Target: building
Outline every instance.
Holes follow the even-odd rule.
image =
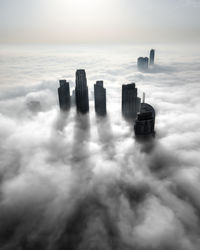
[[[152,65],[154,65],[155,51],[156,50],[152,49],[150,51],[150,60],[149,64]]]
[[[145,136],[154,135],[155,133],[154,129],[155,127],[155,112],[154,108],[150,105],[148,104],[143,102],[141,105],[141,107],[140,111],[137,116],[134,127],[136,137],[137,136]]]
[[[66,80],[60,80],[59,83],[60,83],[60,87],[58,89],[58,93],[60,109],[64,111],[66,111],[70,109],[70,91],[69,82],[66,82]]]
[[[132,84],[122,85],[122,112],[123,116],[127,119],[135,119],[137,114],[138,111],[139,113],[140,108],[140,104],[141,100],[138,96],[137,98],[137,88],[135,87],[135,83],[130,83]]]
[[[86,114],[89,110],[89,104],[88,91],[87,80],[85,70],[81,69],[80,69],[76,71],[76,80],[75,95],[77,111],[84,114],[85,112]]]
[[[103,81],[97,81],[95,85],[94,83],[94,93],[95,107],[95,111],[98,115],[102,116],[106,115],[106,90],[103,86]]]
[[[148,69],[148,64],[149,60],[148,57],[139,57],[137,61],[137,66],[139,71],[147,71]]]

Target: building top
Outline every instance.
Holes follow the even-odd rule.
[[[135,89],[135,83],[131,83],[129,84],[125,84],[121,85],[124,87],[122,88],[131,89]]]
[[[146,103],[141,103],[141,107],[140,112],[141,116],[143,114],[144,117],[146,112],[147,114],[148,112],[148,117],[150,112],[152,114],[152,118],[155,118],[155,112],[154,108],[150,105]]]
[[[86,77],[86,73],[84,69],[78,69],[76,72],[76,76],[83,75],[85,77]]]
[[[103,81],[101,79],[100,81],[96,81],[96,85],[102,87],[103,87]]]
[[[140,61],[141,60],[148,61],[149,58],[147,57],[139,57],[138,60]]]
[[[60,81],[59,79],[60,87],[61,87],[67,83],[65,79],[61,79]]]
[[[87,82],[86,73],[84,69],[80,69],[76,71],[76,88],[82,90],[87,88]]]

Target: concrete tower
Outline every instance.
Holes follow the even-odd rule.
[[[146,103],[143,102],[141,105],[141,109],[140,112],[137,117],[134,128],[136,136],[146,136],[153,135],[155,134],[154,130],[155,124],[155,112],[154,108],[150,105]]]
[[[58,93],[60,109],[64,111],[66,111],[70,109],[70,92],[69,83],[64,80],[60,80],[59,83],[60,83],[60,87],[58,89]]]
[[[155,51],[156,50],[152,49],[150,51],[150,60],[149,64],[152,65],[154,65]]]
[[[89,104],[88,93],[88,89],[86,75],[85,70],[81,69],[76,71],[76,85],[75,89],[76,103],[77,111],[84,114],[85,112],[86,114],[89,110]]]
[[[106,115],[106,90],[103,86],[103,81],[97,81],[95,85],[94,83],[94,90],[95,106],[95,110],[98,115],[102,116]]]
[[[149,60],[148,57],[139,57],[137,61],[138,70],[141,71],[147,71],[148,69],[148,64]]]
[[[122,85],[122,113],[125,118],[130,119],[135,119],[138,111],[140,110],[140,102],[141,102],[140,98],[137,97],[137,88],[135,88],[135,83],[130,83],[132,84]]]

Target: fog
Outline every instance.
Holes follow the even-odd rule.
[[[167,0],[163,1],[157,0],[83,0],[20,0],[16,1],[10,0],[0,0],[0,43],[81,43],[88,42],[93,43],[122,42],[152,42],[163,43],[167,42],[172,43],[176,42],[183,43],[200,42],[200,37],[199,23],[200,21],[199,12],[200,0]]]
[[[4,46],[0,48],[1,59],[0,82],[1,80],[0,105],[0,245],[1,250],[20,249],[32,250],[39,249],[57,250],[68,249],[142,250],[147,249],[157,250],[164,249],[198,250],[200,245],[199,235],[200,231],[200,170],[199,166],[200,130],[199,105],[200,87],[199,82],[200,76],[199,47],[156,46],[156,64],[153,70],[145,73],[138,72],[136,66],[137,56],[148,56],[149,46],[114,46],[90,47],[78,46],[49,47]],[[147,102],[156,108],[156,137],[150,141],[140,142],[135,139],[132,125],[126,122],[121,115],[121,85],[135,81],[140,96],[145,92]],[[90,103],[90,111],[88,115],[77,115],[74,107],[66,114],[60,113],[57,94],[58,79],[65,78],[70,81],[71,91],[74,87],[75,71],[79,68],[85,68],[88,80]],[[94,110],[93,87],[94,81],[102,79],[107,90],[107,101],[108,115],[104,118],[96,117]]]

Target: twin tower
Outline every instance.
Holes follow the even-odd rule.
[[[64,80],[60,80],[60,87],[58,88],[59,102],[61,110],[66,111],[70,109],[70,107],[74,100],[76,104],[77,111],[80,113],[84,114],[88,112],[89,112],[89,99],[87,81],[85,70],[81,69],[76,71],[76,80],[75,91],[73,91],[73,95],[71,96],[70,97],[70,92],[69,83]],[[95,109],[95,110],[97,114],[102,116],[106,115],[106,90],[103,86],[103,81],[97,81],[94,87]]]
[[[139,57],[137,61],[138,70],[141,71],[146,71],[150,68],[148,67],[153,67],[155,58],[155,50],[153,49],[150,50],[150,54],[149,58],[147,57]]]

